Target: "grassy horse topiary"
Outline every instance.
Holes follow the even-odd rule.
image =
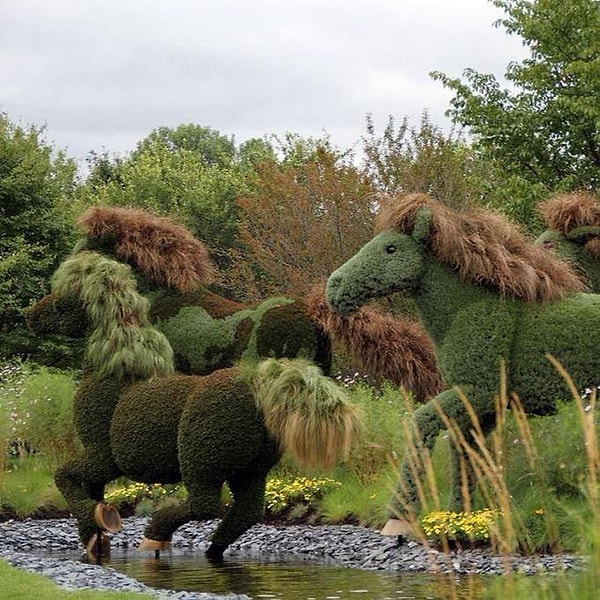
[[[315,362],[328,375],[330,371],[333,346],[342,348],[375,380],[386,380],[410,390],[418,400],[427,400],[442,388],[430,339],[414,319],[397,319],[370,308],[365,308],[349,318],[333,313],[326,302],[324,285],[316,285],[305,298],[281,296],[250,304],[231,301],[208,288],[213,276],[212,264],[204,245],[185,228],[169,218],[153,215],[142,209],[95,206],[84,212],[77,221],[84,236],[73,253],[93,251],[129,265],[137,279],[139,289],[150,301],[150,319],[167,338],[174,351],[176,372],[206,375],[216,369],[229,367],[242,358],[277,357],[292,358],[302,356]],[[58,302],[56,295],[52,294],[41,301],[49,307]],[[45,323],[36,323],[36,330],[42,332]],[[63,310],[58,305],[55,312],[62,314]]]
[[[446,428],[440,410],[459,427],[467,441],[472,441],[473,422],[462,400],[461,390],[468,399],[484,433],[488,433],[495,424],[495,398],[499,393],[501,364],[505,365],[507,391],[517,393],[526,413],[536,415],[553,414],[558,399],[571,397],[568,387],[549,359],[549,355],[560,361],[580,390],[596,384],[600,367],[600,295],[580,293],[583,283],[569,265],[530,241],[503,217],[489,212],[477,211],[458,213],[427,196],[417,194],[401,197],[379,216],[379,233],[354,256],[331,275],[328,282],[327,296],[332,308],[342,314],[350,314],[368,299],[402,291],[414,299],[421,321],[433,340],[438,364],[448,387],[414,412],[412,435],[413,447],[432,448],[440,431]],[[383,532],[406,532],[407,506],[419,511],[418,487],[423,468],[415,468],[406,453],[401,466],[398,492],[392,501],[392,518]],[[453,449],[452,509],[459,510],[463,507],[458,449]]]
[[[205,376],[175,374],[171,347],[164,335],[148,322],[148,301],[139,294],[130,267],[93,251],[83,250],[64,261],[53,277],[54,297],[67,299],[65,303],[40,303],[34,321],[84,336],[87,340],[83,379],[76,393],[74,409],[77,430],[84,448],[83,454],[56,470],[55,480],[78,524],[80,539],[92,555],[107,551],[108,537],[104,532],[118,530],[121,521],[115,509],[104,503],[104,486],[121,475],[144,483],[184,483],[188,493],[187,501],[157,510],[148,523],[140,549],[166,549],[175,530],[187,521],[221,517],[221,487],[227,482],[234,500],[212,536],[207,556],[220,561],[226,548],[262,516],[267,475],[286,449],[301,464],[330,468],[346,454],[359,427],[359,416],[342,389],[308,361],[271,359],[251,365],[222,369]],[[60,314],[56,306],[68,307],[69,312]]]
[[[535,243],[555,251],[558,255],[570,262],[584,278],[591,292],[600,294],[600,199],[590,192],[577,192],[568,194],[558,195],[539,204],[538,209],[548,229],[537,238]]]

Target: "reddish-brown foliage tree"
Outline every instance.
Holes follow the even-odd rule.
[[[350,162],[345,160],[329,148],[318,147],[307,160],[301,161],[268,162],[259,166],[257,179],[252,191],[238,199],[240,210],[239,235],[241,245],[246,249],[225,276],[227,284],[233,286],[246,299],[285,293],[303,295],[317,282],[325,278],[372,237],[375,214],[375,200],[373,187],[366,175]]]

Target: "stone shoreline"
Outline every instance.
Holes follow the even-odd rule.
[[[273,557],[367,570],[383,570],[408,573],[427,572],[459,575],[476,574],[497,575],[511,572],[532,573],[579,569],[585,564],[582,557],[571,555],[497,556],[485,549],[455,550],[447,554],[415,542],[409,542],[399,546],[396,539],[382,536],[376,530],[352,525],[326,525],[322,526],[292,525],[288,526],[256,525],[229,547],[224,558],[242,558]],[[78,541],[75,521],[71,519],[9,521],[0,524],[0,556],[14,566],[25,570],[39,573],[50,578],[65,589],[102,589],[147,592],[164,599],[193,600],[242,599],[248,596],[240,595],[217,596],[210,594],[153,589],[110,568],[64,557],[66,552],[76,556],[83,549]],[[173,548],[203,552],[208,546],[210,535],[216,525],[216,521],[186,524],[177,531],[172,542]],[[112,548],[134,549],[140,541],[147,518],[125,518],[123,531],[111,536]]]

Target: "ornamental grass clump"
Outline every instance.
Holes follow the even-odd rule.
[[[548,358],[570,388],[572,396],[568,421],[562,416],[559,424],[554,423],[557,417],[528,417],[517,395],[507,395],[504,369],[500,378],[499,395],[496,401],[496,426],[490,435],[485,435],[468,398],[460,391],[460,397],[471,419],[472,437],[469,442],[455,422],[440,409],[440,416],[448,432],[448,441],[457,448],[458,461],[455,467],[458,472],[465,510],[458,512],[442,510],[445,490],[428,449],[421,445],[408,442],[409,465],[415,474],[419,499],[424,511],[418,513],[403,494],[403,481],[399,482],[400,493],[396,497],[410,519],[415,535],[425,543],[433,538],[446,548],[449,541],[488,542],[494,551],[505,555],[519,551],[526,553],[594,550],[600,538],[600,491],[598,483],[600,464],[595,388],[583,395],[578,392],[564,368],[553,358]],[[546,449],[549,444],[563,447],[565,461],[573,460],[581,466],[579,474],[571,473],[565,464],[546,464],[555,461],[556,455]],[[557,428],[550,440],[544,439],[553,423]],[[473,488],[469,483],[472,479],[477,483]],[[573,443],[581,437],[581,443]]]

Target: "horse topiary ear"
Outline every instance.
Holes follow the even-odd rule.
[[[431,209],[426,206],[422,206],[417,211],[415,215],[412,237],[417,241],[426,245],[429,241],[433,219]]]
[[[570,231],[566,234],[566,238],[572,241],[580,243],[584,243],[593,238],[600,237],[600,226],[582,226],[574,229]]]

